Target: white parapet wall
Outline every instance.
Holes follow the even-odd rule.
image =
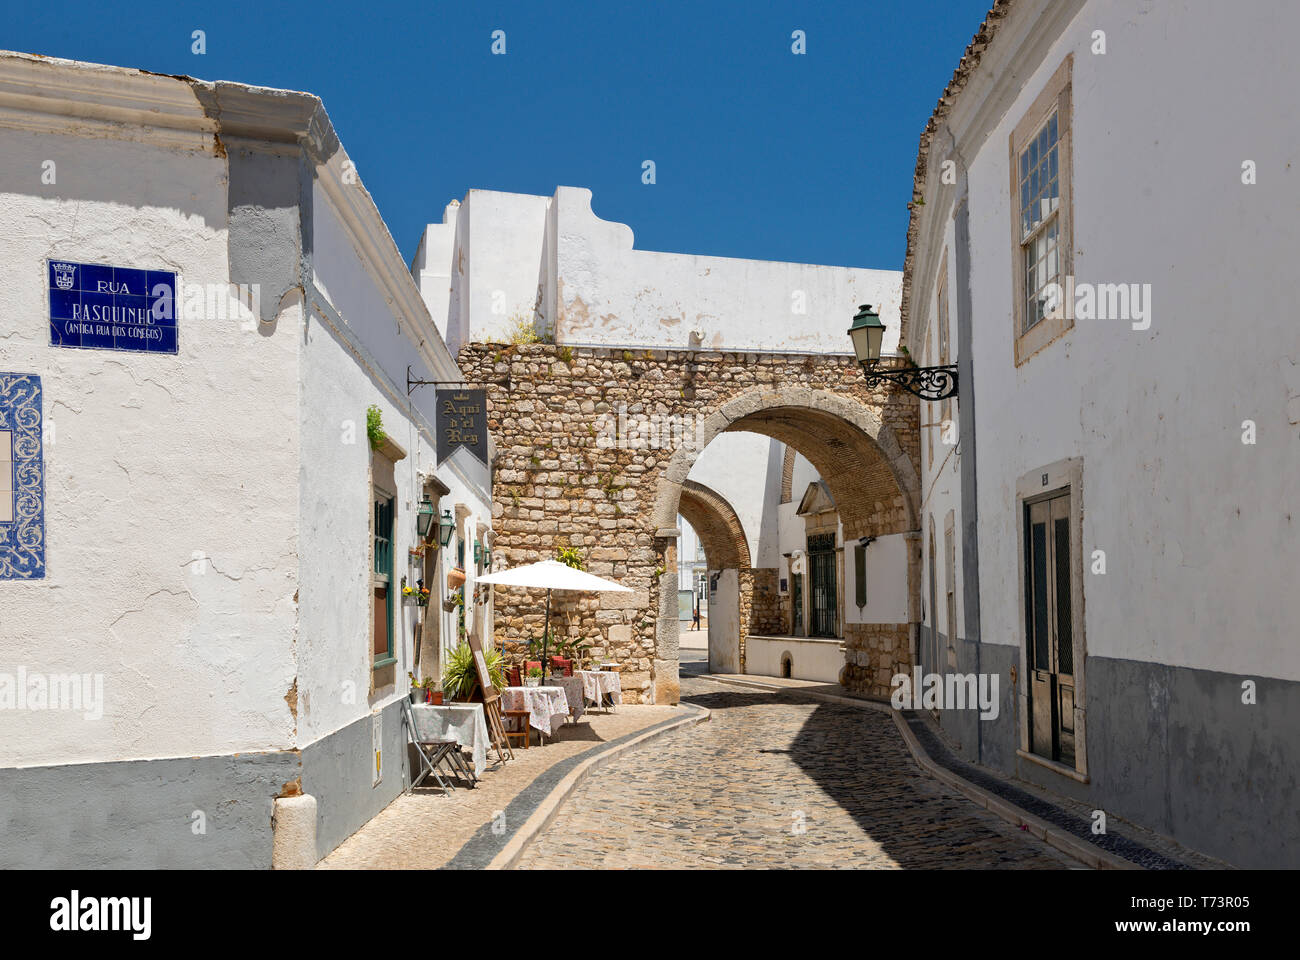
[[[441,222],[428,225],[411,268],[432,314],[453,352],[464,342],[507,339],[522,319],[562,344],[619,347],[826,353],[850,353],[847,329],[859,303],[876,304],[887,329],[883,351],[894,354],[898,340],[902,272],[637,250],[631,226],[600,219],[592,210],[592,192],[585,188],[559,187],[552,198],[472,189],[462,203],[448,205]]]
[[[759,676],[780,677],[787,675],[783,667],[788,657],[790,663],[789,677],[795,679],[836,683],[844,663],[843,641],[836,638],[769,637],[750,636],[746,640],[746,674]]]

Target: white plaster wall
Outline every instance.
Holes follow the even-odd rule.
[[[753,566],[764,566],[758,560],[762,553],[761,537],[769,504],[775,505],[771,490],[770,451],[772,441],[758,434],[743,432],[719,434],[702,450],[687,478],[709,487],[725,499],[735,511],[743,529]],[[778,464],[775,478],[777,499],[779,495],[780,473]]]
[[[411,271],[436,327],[445,342],[449,335],[448,325],[450,306],[452,277],[455,270],[456,232],[460,202],[452,201],[445,209],[442,223],[428,225],[420,241],[411,266]]]
[[[1299,506],[1296,396],[1300,394],[1300,347],[1286,283],[1300,238],[1294,206],[1277,200],[1299,195],[1300,124],[1294,99],[1278,94],[1292,87],[1294,5],[1281,1],[1252,3],[1249,16],[1237,5],[1208,2],[1146,5],[1136,18],[1127,3],[1097,0],[1076,18],[970,165],[978,432],[982,634],[986,642],[1015,643],[1020,633],[1014,512],[1016,477],[1062,457],[1083,457],[1083,549],[1106,551],[1107,575],[1084,574],[1087,648],[1092,654],[1291,679],[1300,678],[1293,628],[1300,619],[1300,594],[1292,588],[1300,545],[1293,531]],[[1074,330],[1017,369],[1012,363],[1007,136],[1068,51],[1075,55],[1073,135],[1075,274],[1082,281],[1152,283],[1154,311],[1150,330],[1136,331],[1125,321],[1076,321]],[[1258,186],[1240,184],[1241,163],[1250,158],[1259,164]],[[1090,54],[1091,31],[1106,26],[1109,53]],[[1240,443],[1245,418],[1258,423],[1258,444]]]
[[[700,256],[635,250],[630,226],[601,220],[592,212],[592,192],[584,188],[558,187],[554,198],[558,311],[557,341],[576,345],[688,347],[692,330],[704,333],[697,343],[706,349],[841,353],[852,352],[846,332],[859,303],[876,304],[888,329],[884,349],[892,353],[897,346],[901,272]]]
[[[965,637],[963,602],[964,587],[960,532],[962,528],[961,492],[960,395],[952,399],[949,409],[956,444],[946,443],[942,402],[921,403],[922,574],[921,585],[925,623],[948,637]],[[955,229],[950,214],[944,217],[943,246],[947,248],[948,318],[948,363],[957,363],[960,352],[958,331]],[[939,342],[938,281],[940,265],[925,285],[917,284],[915,296],[925,310],[924,318],[925,364],[934,365],[940,363]],[[945,521],[950,510],[954,516],[954,572],[956,626],[949,623],[946,595],[948,580],[945,546]],[[935,525],[935,611],[930,609],[929,556],[929,535],[931,518]]]
[[[444,223],[428,225],[421,245],[428,248],[427,262],[413,265],[422,294],[454,354],[467,341],[508,340],[519,318],[533,325],[537,306],[547,313],[541,294],[548,270],[544,250],[550,197],[471,189],[459,207],[444,212]],[[444,253],[450,254],[445,275],[442,268]],[[546,316],[534,325],[545,328],[550,318]]]
[[[859,303],[876,304],[888,328],[883,349],[891,355],[897,347],[901,272],[713,257],[633,250],[633,230],[627,225],[600,220],[592,213],[589,189],[560,186],[552,198],[472,189],[454,213],[444,212],[443,224],[429,224],[412,268],[429,308],[453,353],[467,340],[507,340],[516,317],[537,318],[538,327],[554,327],[557,342],[584,345],[844,353],[851,351],[846,332]],[[691,341],[693,330],[702,331],[703,338]]]
[[[739,585],[738,570],[732,569],[709,570],[709,615],[707,627],[710,673],[735,674],[740,671],[739,652],[740,624],[739,609]]]
[[[907,621],[908,603],[907,580],[907,543],[902,533],[880,537],[866,547],[867,604],[859,609],[856,603],[856,541],[849,541],[844,547],[844,623],[902,623]]]
[[[226,163],[207,151],[189,152],[87,135],[32,134],[0,127],[0,258],[0,369],[41,375],[47,428],[45,497],[46,579],[0,582],[0,669],[104,675],[104,716],[95,722],[72,710],[0,712],[5,764],[29,765],[282,749],[292,744],[294,722],[284,698],[293,681],[298,501],[297,360],[301,321],[291,306],[270,334],[241,329],[239,321],[179,319],[179,355],[145,355],[50,347],[45,257],[175,270],[181,283],[227,284]],[[57,185],[41,186],[37,173],[47,158],[57,158]],[[191,561],[196,550],[211,559],[202,575]]]
[[[844,665],[844,654],[840,640],[809,638],[788,638],[768,639],[749,636],[746,641],[746,672],[751,675],[781,677],[781,662],[784,654],[789,653],[792,661],[791,678],[837,684],[840,671]]]
[[[405,575],[412,586],[420,572],[407,564],[407,551],[417,539],[415,513],[423,491],[422,476],[435,472],[453,491],[438,504],[455,515],[457,502],[472,506],[458,533],[467,535],[467,576],[474,577],[472,547],[479,521],[490,525],[491,507],[486,490],[486,469],[463,450],[439,465],[432,430],[436,405],[434,387],[419,387],[406,397],[406,364],[417,378],[447,378],[448,369],[428,370],[415,346],[431,332],[416,319],[401,317],[354,244],[339,212],[318,183],[314,192],[314,280],[343,325],[326,313],[314,312],[307,334],[302,367],[302,525],[299,742],[310,743],[407,693],[407,670],[413,671],[414,624],[418,616],[441,618],[441,638],[455,637],[455,618],[441,611],[447,563],[441,563],[426,610],[397,605],[394,620],[396,665],[391,671],[394,682],[372,690],[370,557],[371,455],[365,431],[366,409],[373,403],[381,409],[385,433],[408,454],[395,465],[397,504],[394,546],[397,578]]]

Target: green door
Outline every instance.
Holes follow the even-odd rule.
[[[837,637],[837,578],[835,556],[835,533],[810,536],[807,540],[810,576],[811,580],[810,637]]]

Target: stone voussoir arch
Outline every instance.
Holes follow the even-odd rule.
[[[486,414],[492,441],[493,552],[512,566],[552,557],[563,547],[577,547],[592,573],[617,580],[632,590],[575,599],[565,635],[591,642],[598,656],[621,663],[625,703],[678,701],[677,519],[690,469],[709,442],[724,431],[753,431],[794,447],[817,469],[839,508],[845,538],[906,533],[916,528],[919,457],[919,405],[912,396],[884,385],[867,386],[855,358],[845,355],[598,347],[558,344],[473,343],[462,346],[457,358],[467,381],[489,384]],[[910,662],[907,635],[920,601],[909,594],[909,624],[872,624],[851,637],[845,623],[846,685],[876,695],[887,670]],[[501,593],[495,601],[494,639],[510,656],[519,657],[542,627],[543,611],[527,596]],[[777,568],[763,570],[762,603],[753,606],[767,633],[778,602]],[[914,593],[913,551],[908,549],[908,585]]]
[[[733,506],[718,492],[699,482],[687,479],[682,485],[678,512],[692,525],[704,548],[709,569],[739,568],[744,569],[751,567],[749,544],[740,519]]]
[[[737,429],[764,432],[758,423],[748,422],[764,411],[778,410],[809,411],[826,415],[858,430],[872,440],[886,461],[903,499],[909,531],[917,529],[919,512],[916,500],[919,483],[915,464],[903,449],[892,429],[870,408],[829,391],[804,388],[753,388],[733,397],[701,422],[694,436],[674,452],[660,482],[654,508],[654,523],[659,529],[668,530],[675,527],[683,485],[696,461],[708,444],[720,433]],[[800,443],[794,442],[789,444],[798,450]]]

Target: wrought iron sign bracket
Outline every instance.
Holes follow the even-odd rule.
[[[491,386],[505,386],[508,390],[512,382],[508,376],[503,380],[483,383],[471,382],[460,380],[424,380],[411,378],[411,365],[408,365],[406,375],[406,390],[408,397],[415,387],[431,385],[436,386],[454,386],[468,389],[485,388]]]
[[[864,375],[868,386],[876,386],[884,382],[893,382],[921,399],[929,401],[939,401],[956,395],[958,391],[958,373],[956,365],[947,365],[924,367],[913,366],[890,368],[881,367],[876,363],[862,363]]]

